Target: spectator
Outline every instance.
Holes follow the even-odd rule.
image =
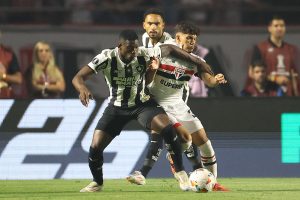
[[[257,60],[261,60],[265,63],[266,67],[266,72],[269,79],[275,82],[280,85],[284,92],[288,96],[299,96],[299,77],[297,71],[297,57],[298,51],[295,46],[283,41],[286,31],[285,22],[283,18],[275,16],[277,17],[273,17],[268,26],[268,30],[270,34],[268,39],[256,45],[252,57],[252,62]]]
[[[193,75],[189,82],[190,91],[189,92],[190,97],[207,97],[226,96],[233,96],[233,92],[231,87],[229,84],[223,85],[219,85],[219,87],[212,88],[208,87],[206,87],[202,80],[194,76]],[[212,67],[214,71],[218,71],[221,73],[226,75],[226,73],[224,72],[222,64],[224,65],[224,63],[220,62],[213,48],[207,48],[201,45],[197,44],[194,49],[193,52],[196,56],[197,55],[202,58]]]
[[[266,68],[262,61],[256,61],[249,67],[253,68],[249,71],[251,72],[250,77],[251,77],[251,81],[249,85],[241,92],[241,96],[264,97],[269,96],[282,96],[285,94],[284,93],[279,85],[274,82],[270,81],[267,79]]]
[[[0,45],[0,98],[14,98],[15,96],[12,88],[12,84],[21,84],[22,82],[22,77],[19,66],[18,61],[15,54],[14,53],[11,49],[1,44]]]
[[[58,66],[55,63],[54,56],[49,44],[45,42],[41,41],[36,43],[33,53],[33,66],[29,68],[31,71],[29,73],[31,78],[30,82],[30,86],[32,97],[39,98],[57,98],[62,97],[62,94],[65,90],[65,81],[62,73]]]

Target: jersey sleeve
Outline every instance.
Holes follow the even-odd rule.
[[[90,63],[88,63],[88,66],[92,69],[93,69],[95,73],[97,73],[102,70],[106,68],[111,57],[110,54],[111,50],[103,50],[101,53],[94,57]]]

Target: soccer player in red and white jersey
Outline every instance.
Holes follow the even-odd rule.
[[[207,137],[200,120],[193,115],[189,108],[182,99],[184,85],[197,70],[183,61],[168,57],[162,60],[162,64],[155,77],[154,82],[150,88],[151,92],[158,103],[162,105],[167,112],[178,132],[191,132],[194,144],[199,147],[204,165],[217,176],[217,166],[213,148],[210,141]],[[146,32],[143,36],[143,45],[150,47],[167,41],[164,41],[166,33],[163,31],[164,27],[163,15],[160,11],[152,10],[145,13],[144,18],[144,27]],[[137,184],[145,184],[145,178],[157,160],[161,152],[162,144],[160,137],[156,134],[151,134],[151,143],[143,166],[140,171],[136,171],[126,178],[131,182]],[[186,51],[191,53],[195,47],[198,33],[198,30],[194,25],[184,23],[177,26],[176,43],[182,47]],[[198,72],[207,85],[213,87],[221,83],[227,83],[223,75],[219,74],[214,77],[208,73],[204,73]],[[192,148],[187,145],[185,152],[190,161],[192,161],[194,169],[202,167],[201,162],[197,162],[197,148]],[[219,184],[216,184],[215,190],[220,191],[227,190]],[[145,43],[147,36],[148,35],[149,40]],[[176,106],[174,106],[174,102],[176,102]]]

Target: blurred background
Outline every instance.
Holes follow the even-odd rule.
[[[211,55],[208,61],[216,73],[224,73],[229,81],[226,86],[211,90],[208,96],[240,96],[240,92],[244,88],[248,73],[248,69],[253,46],[257,43],[268,38],[267,26],[270,20],[275,14],[285,19],[287,30],[284,40],[298,47],[300,46],[300,30],[299,26],[300,2],[296,0],[279,1],[275,0],[180,0],[149,0],[145,1],[139,0],[130,1],[126,0],[54,0],[50,1],[42,0],[1,0],[0,5],[0,27],[1,33],[0,42],[13,49],[19,61],[21,71],[23,75],[32,63],[32,50],[35,43],[41,40],[47,41],[53,48],[57,64],[63,71],[66,81],[66,89],[62,97],[69,98],[76,97],[76,93],[69,82],[79,67],[88,63],[94,55],[103,49],[114,47],[120,30],[128,27],[135,30],[141,35],[144,31],[142,27],[143,13],[150,8],[158,8],[164,11],[166,20],[166,31],[172,34],[174,26],[180,21],[187,20],[193,22],[200,27],[201,32],[197,42],[210,50]],[[89,82],[96,97],[106,97],[108,92],[101,76],[94,78],[99,80],[103,88],[98,90],[93,89],[93,81]],[[21,94],[16,90],[15,97],[24,98],[27,94]]]
[[[156,7],[162,9],[166,14],[166,20],[167,24],[172,25],[176,24],[179,20],[190,20],[203,26],[220,26],[236,25],[234,26],[264,25],[268,24],[269,16],[275,13],[285,18],[289,25],[299,25],[300,2],[296,0],[288,0],[284,1],[276,0],[186,0],[149,0],[145,1],[141,0],[56,0],[49,1],[45,0],[2,0],[0,4],[0,21],[2,25],[46,25],[54,25],[58,26],[83,24],[94,25],[139,25],[142,21],[141,17],[148,8]]]
[[[147,9],[155,7],[164,11],[166,19],[166,31],[173,34],[176,23],[185,20],[191,21],[200,27],[201,31],[197,42],[210,51],[208,61],[215,73],[223,73],[228,80],[228,84],[209,90],[207,98],[190,97],[189,103],[194,113],[200,118],[214,145],[218,160],[220,177],[246,176],[251,177],[300,177],[300,139],[299,135],[300,119],[300,99],[296,97],[272,97],[250,98],[240,97],[249,77],[249,67],[254,45],[269,38],[267,28],[270,20],[275,14],[284,18],[286,25],[286,33],[284,40],[299,49],[300,45],[300,1],[294,0],[126,0],[0,0],[0,43],[11,49],[16,56],[23,79],[28,79],[27,72],[33,64],[34,45],[39,41],[47,41],[51,46],[57,64],[63,74],[66,88],[59,99],[34,99],[29,94],[26,81],[19,85],[12,85],[15,97],[0,101],[0,179],[40,179],[63,178],[91,178],[86,160],[89,144],[93,130],[99,117],[103,111],[104,100],[108,95],[108,90],[102,75],[93,76],[87,83],[97,100],[91,104],[89,108],[83,109],[77,99],[78,95],[70,82],[77,71],[92,60],[103,49],[115,47],[120,30],[127,28],[136,30],[141,38],[144,31],[142,26],[143,14]],[[146,150],[149,135],[136,123],[132,123],[124,131],[133,134],[132,138],[123,136],[107,150],[105,166],[108,170],[105,178],[122,178],[142,165]],[[158,177],[171,176],[166,159],[162,157],[149,177]],[[299,54],[295,54],[295,72],[300,71]],[[127,147],[139,144],[134,153]]]

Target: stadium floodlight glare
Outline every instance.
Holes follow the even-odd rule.
[[[300,163],[300,113],[283,113],[281,116],[281,141],[282,159],[282,163]]]

